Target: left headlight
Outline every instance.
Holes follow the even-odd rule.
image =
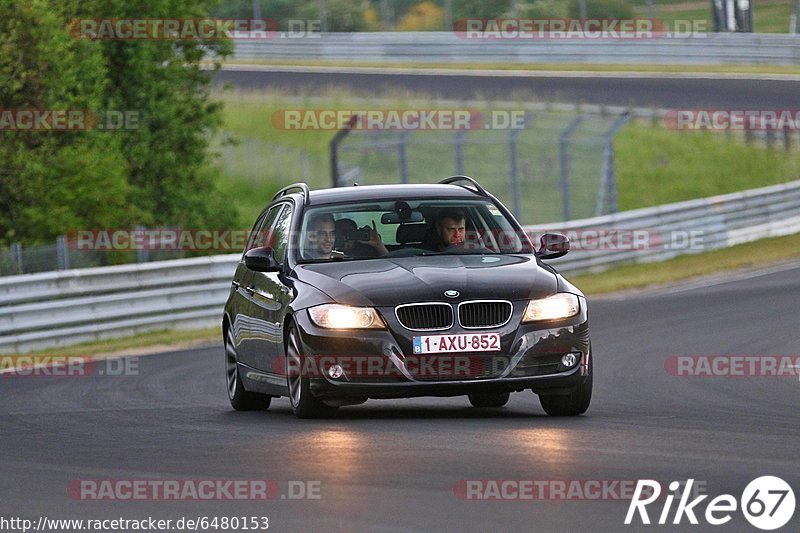
[[[546,298],[529,301],[522,321],[525,322],[560,319],[567,318],[577,315],[580,310],[580,305],[578,296],[570,293],[559,293]]]
[[[319,327],[331,329],[383,329],[385,325],[375,309],[370,307],[355,307],[338,304],[326,304],[313,307],[308,309],[312,321]]]

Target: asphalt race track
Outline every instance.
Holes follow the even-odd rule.
[[[667,74],[643,75],[584,74],[579,76],[533,73],[524,76],[502,75],[455,75],[446,71],[426,74],[404,72],[396,74],[353,72],[332,72],[327,69],[305,72],[302,68],[231,67],[216,74],[215,84],[229,83],[241,89],[282,90],[291,94],[304,93],[313,94],[332,87],[344,88],[358,95],[372,96],[410,91],[451,99],[524,100],[670,108],[717,106],[728,109],[793,109],[797,107],[800,81],[797,77],[775,77],[771,78],[723,77],[719,75],[680,76]]]
[[[464,501],[453,491],[460,480],[629,480],[652,478],[667,483],[693,478],[704,483],[707,495],[731,494],[738,499],[750,479],[775,474],[800,490],[800,465],[798,461],[800,384],[796,377],[676,377],[663,368],[670,355],[798,355],[797,304],[800,299],[800,264],[791,268],[684,291],[663,291],[590,301],[596,369],[594,402],[586,416],[568,419],[547,418],[532,393],[515,393],[507,407],[483,410],[471,409],[466,398],[377,401],[343,409],[333,421],[299,421],[290,414],[287,399],[279,399],[267,412],[232,412],[225,394],[221,346],[138,358],[138,375],[71,377],[1,377],[0,516],[66,518],[171,518],[207,516],[269,516],[270,531],[368,531],[457,530],[618,531],[630,530],[755,531],[738,510],[724,527],[687,525],[624,527],[628,501]],[[68,496],[69,481],[83,479],[267,479],[277,481],[285,497],[290,481],[319,482],[319,500],[223,501],[83,501]],[[798,531],[800,509],[782,531]],[[652,506],[651,519],[657,521],[663,501]]]

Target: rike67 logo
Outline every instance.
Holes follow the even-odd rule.
[[[690,479],[684,484],[674,480],[669,485],[670,492],[663,500],[663,506],[657,520],[660,525],[667,524],[672,513],[672,505],[677,496],[679,500],[671,522],[675,525],[680,524],[684,518],[692,525],[698,525],[698,515],[705,519],[706,523],[716,526],[728,523],[738,507],[750,525],[762,530],[775,530],[787,524],[793,516],[796,502],[793,490],[783,479],[773,476],[762,476],[751,481],[745,488],[739,500],[729,494],[720,495],[707,502],[704,513],[701,513],[701,504],[709,496],[700,494],[690,501],[694,479]],[[642,524],[652,524],[647,507],[660,499],[662,490],[660,483],[654,480],[639,480],[625,519],[625,524],[630,525],[637,515]],[[681,493],[677,493],[681,486],[685,487]]]

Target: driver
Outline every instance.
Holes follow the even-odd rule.
[[[436,223],[436,233],[438,240],[433,249],[435,251],[444,251],[450,247],[463,248],[466,230],[466,216],[464,210],[457,208],[444,208],[438,212]]]

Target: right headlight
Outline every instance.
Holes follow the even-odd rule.
[[[307,309],[313,322],[320,327],[330,329],[383,329],[385,325],[375,309],[370,307],[355,307],[338,304],[325,304]]]
[[[522,321],[527,322],[568,318],[577,315],[580,310],[580,305],[578,296],[570,293],[559,293],[547,298],[532,300],[527,305]]]

